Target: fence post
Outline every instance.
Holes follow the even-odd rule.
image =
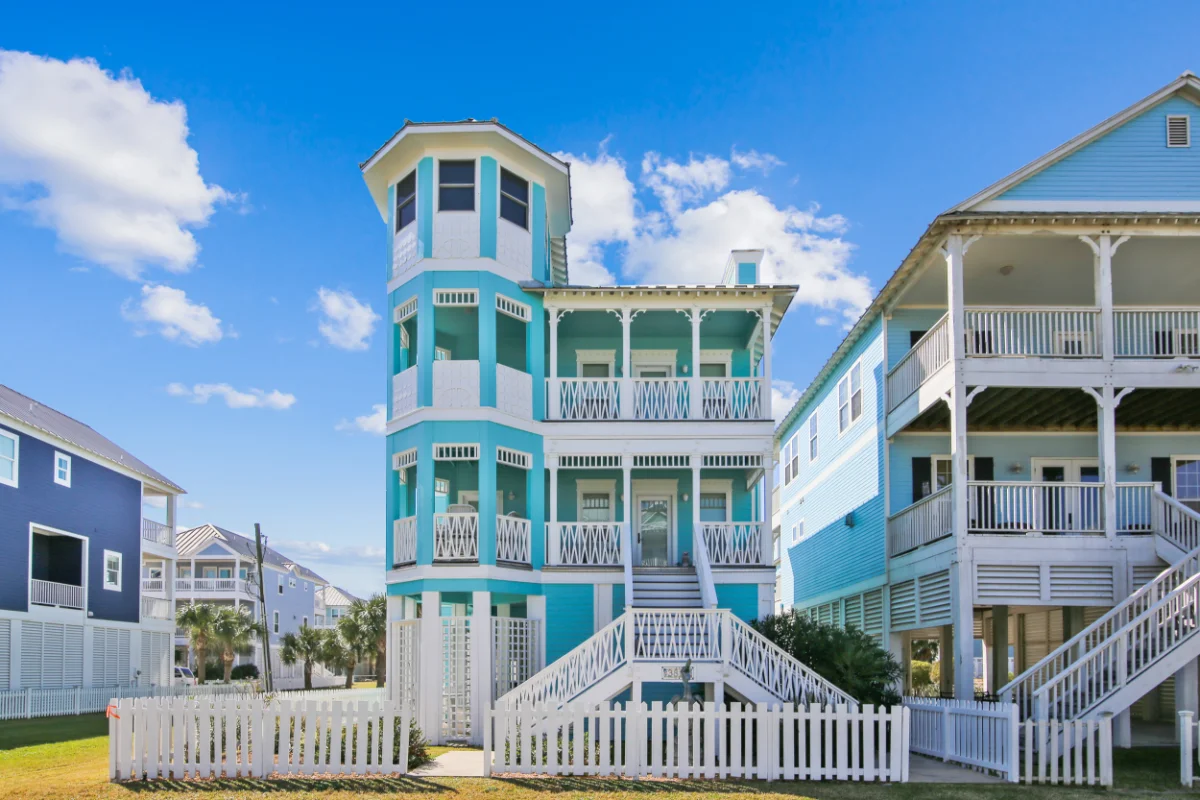
[[[1193,777],[1193,712],[1185,710],[1179,712],[1180,740],[1180,771],[1181,785],[1191,788]]]
[[[81,712],[81,697],[82,687],[77,685],[74,689],[74,714],[78,716]]]
[[[943,704],[942,711],[942,740],[940,744],[941,750],[941,757],[944,762],[949,760],[951,750],[952,732],[951,728],[952,720],[950,704]]]
[[[493,710],[490,706],[484,709],[483,718],[483,757],[484,761],[483,772],[484,777],[490,777],[492,772],[492,760],[491,755],[492,743]]]
[[[1112,725],[1113,713],[1106,712],[1101,715],[1100,734],[1100,782],[1102,786],[1111,787],[1113,783],[1112,762]]]
[[[1019,764],[1020,758],[1019,735],[1019,709],[1014,702],[1009,707],[1008,732],[1008,750],[1007,754],[1008,768],[1007,780],[1016,784],[1019,780]]]
[[[24,691],[24,704],[25,718],[28,719],[32,717],[32,701],[31,688],[27,687]]]

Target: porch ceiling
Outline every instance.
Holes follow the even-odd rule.
[[[1094,399],[1080,389],[989,388],[975,397],[968,409],[967,432],[1051,430],[1097,430],[1097,407]],[[1116,411],[1117,430],[1200,430],[1200,391],[1183,389],[1138,389],[1125,397]],[[945,403],[937,403],[914,421],[907,430],[949,432],[949,415]]]

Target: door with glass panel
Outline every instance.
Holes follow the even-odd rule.
[[[636,547],[639,564],[645,566],[670,566],[670,535],[672,526],[671,499],[667,496],[641,496],[638,500]]]
[[[724,379],[728,377],[728,372],[726,364],[722,362],[712,363],[705,363],[701,362],[698,376],[701,378],[704,419],[732,419],[732,400],[729,394],[729,385]]]
[[[1101,497],[1103,489],[1097,460],[1084,459],[1033,459],[1033,481],[1044,485],[1034,495],[1036,524],[1042,531],[1051,533],[1098,532],[1103,530]]]

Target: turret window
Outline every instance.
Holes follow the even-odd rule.
[[[397,232],[416,220],[416,179],[414,170],[396,184],[396,197],[395,228]]]
[[[444,160],[439,162],[439,211],[475,211],[475,161],[452,161]]]
[[[501,168],[500,173],[500,216],[524,229],[528,229],[528,206],[529,182],[512,173],[505,169]]]

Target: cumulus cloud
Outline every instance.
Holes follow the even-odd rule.
[[[222,398],[229,408],[239,409],[244,408],[263,408],[277,410],[287,410],[297,401],[295,395],[274,390],[269,392],[254,388],[244,391],[237,390],[228,383],[210,384],[196,384],[190,387],[182,383],[175,382],[166,386],[166,392],[171,396],[188,398],[192,403],[205,404],[212,397]]]
[[[317,329],[331,345],[346,350],[364,350],[368,348],[370,338],[376,324],[381,318],[366,304],[361,302],[347,290],[333,290],[320,286],[313,308],[321,314]]]
[[[567,238],[572,283],[602,285],[615,282],[614,270],[605,264],[605,253],[614,255],[608,262],[618,267],[623,280],[641,283],[712,283],[720,278],[730,250],[761,248],[766,250],[760,274],[763,281],[799,285],[793,308],[808,305],[817,308],[823,321],[831,322],[840,316],[847,324],[855,320],[874,295],[868,279],[849,269],[854,246],[845,237],[849,222],[839,214],[824,214],[816,203],[803,208],[775,201],[756,188],[736,186],[750,172],[766,173],[784,163],[778,157],[754,150],[733,150],[729,158],[692,154],[682,162],[653,151],[643,154],[638,184],[631,179],[625,161],[607,151],[607,139],[595,157],[555,154],[571,163],[573,199],[577,223]],[[649,207],[638,200],[642,193],[658,203]]]
[[[801,395],[801,391],[791,381],[781,380],[772,380],[771,393],[771,408],[773,420],[777,425],[782,422]]]
[[[335,425],[335,430],[342,432],[362,432],[381,436],[386,434],[386,417],[384,404],[374,404],[370,414],[356,417],[352,420],[343,419]]]
[[[37,225],[54,230],[62,249],[104,265],[126,278],[138,278],[147,264],[160,265],[173,272],[184,272],[195,263],[199,248],[192,230],[206,224],[218,204],[239,199],[219,186],[205,182],[199,171],[198,153],[189,146],[185,105],[156,99],[131,74],[115,75],[101,68],[95,60],[78,58],[66,61],[20,52],[0,50],[0,186],[8,189],[2,205],[27,212]]]
[[[135,325],[135,332],[142,336],[154,328],[165,338],[190,346],[219,341],[224,336],[220,321],[206,305],[190,301],[183,290],[164,285],[144,285],[139,299],[128,298],[122,306],[122,315]]]
[[[361,566],[366,565],[383,567],[385,558],[385,549],[381,547],[361,545],[333,546],[323,541],[280,541],[271,543],[276,549],[299,562],[318,562],[326,564],[349,566]]]

